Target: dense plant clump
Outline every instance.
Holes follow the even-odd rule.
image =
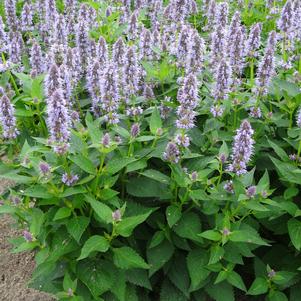
[[[23,236],[11,240],[15,252],[34,250],[36,265],[30,286],[51,293],[60,300],[94,300],[231,301],[238,300],[301,301],[301,208],[299,194],[301,179],[301,6],[300,0],[274,1],[161,0],[105,1],[54,0],[32,1],[4,0],[0,4],[0,125],[2,162],[0,166],[0,177],[13,180],[16,184],[1,198],[0,213],[12,214],[23,231]]]

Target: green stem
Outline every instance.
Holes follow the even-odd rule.
[[[12,74],[11,71],[8,71],[10,76],[10,79],[15,91],[17,96],[21,95],[20,94],[19,90]],[[4,64],[6,64],[6,60],[3,52],[2,55],[2,59]]]
[[[250,65],[250,83],[251,87],[253,86],[254,82],[254,60],[255,59],[251,58]]]
[[[298,154],[297,152],[298,156],[299,157],[300,157],[301,151],[301,140],[299,141]]]

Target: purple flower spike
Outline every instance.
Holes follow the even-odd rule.
[[[269,37],[264,56],[263,57],[259,64],[256,77],[256,87],[255,91],[257,95],[265,95],[268,93],[268,89],[272,78],[274,76],[275,70],[275,60],[274,56],[276,43],[277,40],[275,31],[271,31],[273,32],[270,32]]]
[[[51,96],[54,92],[56,90],[60,88],[61,88],[61,81],[59,69],[57,65],[56,64],[52,64],[45,78],[45,93],[47,97],[51,97]]]
[[[72,186],[73,185],[79,180],[79,176],[77,175],[75,175],[71,173],[65,173],[62,175],[62,179],[61,179],[64,184],[68,186]]]
[[[213,93],[213,95],[216,101],[225,100],[226,100],[230,91],[230,89],[232,82],[232,69],[230,65],[227,61],[226,59],[222,59],[214,75],[215,77],[216,82],[215,87]]]
[[[23,7],[22,13],[21,16],[21,25],[22,31],[26,32],[27,31],[32,31],[33,29],[33,11],[31,6],[27,3],[25,3]]]
[[[6,94],[5,94],[1,97],[0,102],[0,122],[2,129],[2,134],[5,139],[12,139],[16,138],[19,132],[18,131],[16,127],[16,120],[14,114],[14,109],[13,105],[10,101],[10,100]]]
[[[178,134],[176,135],[174,140],[177,145],[181,147],[188,148],[190,144],[190,138],[185,134]]]
[[[245,174],[247,171],[247,165],[249,162],[253,153],[254,144],[254,140],[252,138],[254,132],[250,124],[247,120],[244,120],[238,130],[234,140],[233,148],[233,152],[231,156],[232,162],[229,167],[228,170],[237,174],[238,175]]]
[[[123,77],[124,75],[123,84],[123,91],[125,98],[126,102],[129,102],[130,98],[138,92],[139,88],[139,81],[140,71],[138,65],[137,59],[136,50],[135,46],[131,46],[133,47],[128,48],[127,53],[126,51],[125,61],[123,69]]]
[[[112,218],[114,222],[120,222],[122,219],[122,215],[120,209],[118,209],[113,212],[112,213]]]
[[[66,101],[64,98],[62,91],[59,89],[54,91],[50,98],[48,98],[47,103],[47,112],[48,114],[47,123],[50,135],[50,141],[55,145],[64,145],[68,144],[70,136],[71,120],[68,110]]]
[[[133,124],[131,127],[131,132],[130,130],[131,136],[131,137],[135,138],[136,137],[139,135],[140,131],[140,125],[137,123]]]
[[[44,59],[40,45],[35,41],[32,46],[30,54],[30,61],[32,69],[33,70],[39,75],[40,74],[44,73],[45,69]]]
[[[39,167],[39,169],[42,175],[44,176],[49,174],[51,170],[49,164],[48,164],[44,162],[40,162]]]
[[[257,53],[260,46],[261,40],[261,35],[262,27],[261,23],[257,23],[253,25],[252,25],[246,44],[246,48],[245,53],[246,51],[246,56],[250,58],[257,57]]]
[[[102,138],[101,143],[103,146],[103,147],[108,148],[110,146],[111,140],[110,136],[107,132]]]
[[[172,163],[178,163],[180,159],[180,152],[178,147],[175,143],[171,142],[169,142],[166,147],[165,152],[163,154],[163,159]]]
[[[118,75],[116,66],[113,62],[109,62],[106,67],[101,78],[100,85],[100,91],[101,99],[100,97],[101,107],[105,114],[105,120],[110,124],[117,124],[119,121],[118,110],[120,102],[118,82]]]
[[[253,198],[256,194],[256,186],[251,186],[246,189],[246,194],[249,198]]]
[[[18,28],[18,21],[16,13],[16,1],[14,0],[5,0],[4,7],[5,5],[5,9],[6,23],[9,29],[16,32]]]
[[[32,242],[34,240],[33,236],[29,231],[25,230],[23,232],[23,236],[26,241],[28,242]]]
[[[229,181],[228,180],[224,186],[224,188],[228,193],[232,194],[234,193],[234,189],[232,180]]]

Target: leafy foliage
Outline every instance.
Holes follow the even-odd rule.
[[[45,1],[45,11],[39,1],[0,1],[0,13],[5,23],[0,22],[1,85],[0,98],[1,147],[0,179],[12,180],[15,184],[1,196],[0,214],[11,214],[24,231],[23,236],[11,239],[14,252],[35,251],[36,266],[30,286],[53,294],[60,300],[87,301],[138,301],[143,300],[178,301],[229,301],[240,300],[301,301],[301,211],[300,198],[301,172],[301,61],[300,6],[298,1],[229,1],[229,5],[220,1]],[[257,48],[250,52],[246,40],[256,28],[262,30]],[[117,45],[124,48],[124,56],[118,59]],[[289,22],[294,26],[287,33],[283,22]],[[59,75],[55,89],[51,71]],[[32,3],[33,16],[25,7]],[[38,66],[39,48],[43,62]]]

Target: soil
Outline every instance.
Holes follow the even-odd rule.
[[[46,294],[27,287],[29,281],[34,267],[34,256],[31,252],[16,254],[11,254],[11,246],[7,239],[14,237],[19,236],[21,231],[15,228],[13,220],[8,215],[0,215],[0,301],[53,301],[55,299]],[[0,180],[0,196],[7,187],[11,185],[11,182]]]

